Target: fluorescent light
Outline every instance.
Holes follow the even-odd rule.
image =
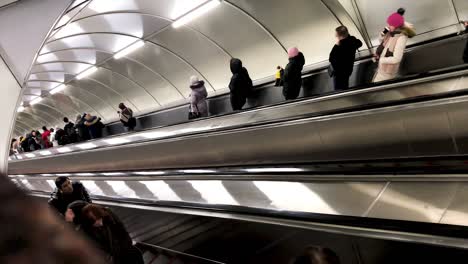
[[[61,153],[71,152],[72,150],[68,147],[62,147],[56,150]]]
[[[67,177],[72,175],[68,173],[63,173],[61,174],[56,174],[56,176],[61,177]]]
[[[77,147],[84,150],[89,149],[91,149],[96,147],[98,146],[92,143],[84,143],[82,144],[77,145]]]
[[[138,41],[123,49],[118,52],[114,55],[114,59],[119,59],[127,55],[140,48],[144,46],[145,42],[142,40],[138,40]]]
[[[19,106],[17,109],[18,112],[23,112],[25,109],[25,107],[23,106]]]
[[[30,105],[34,105],[42,101],[43,98],[39,96],[39,97],[36,98],[30,101]]]
[[[162,171],[144,171],[142,172],[137,172],[134,174],[139,175],[161,175],[166,174]]]
[[[22,160],[24,158],[22,156],[18,156],[16,157],[18,160]]]
[[[37,156],[34,154],[28,153],[30,154],[25,154],[25,156],[29,158],[33,158]]]
[[[182,26],[201,16],[206,13],[218,6],[221,2],[221,0],[210,0],[204,4],[188,13],[177,19],[172,25],[175,29]]]
[[[111,138],[113,139],[108,139],[103,141],[107,143],[108,144],[113,145],[122,144],[130,142],[129,140],[122,138]]]
[[[302,172],[303,170],[304,169],[296,168],[253,168],[251,169],[245,169],[245,171],[254,173],[267,172]]]
[[[76,78],[77,79],[79,80],[84,78],[92,74],[98,70],[98,68],[94,66],[91,67],[77,75]]]
[[[40,176],[47,177],[51,177],[54,175],[52,174],[40,174]]]
[[[51,90],[50,91],[49,93],[52,94],[52,95],[57,93],[65,89],[66,87],[66,85],[64,84],[62,84],[58,86]]]

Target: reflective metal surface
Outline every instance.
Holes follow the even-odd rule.
[[[437,37],[454,33],[461,29],[456,24],[466,11],[463,1],[450,1],[417,3],[411,4],[400,2],[385,3],[382,7],[368,1],[330,0],[313,1],[295,0],[291,2],[279,1],[241,1],[235,0],[223,1],[219,7],[181,28],[175,29],[170,25],[176,18],[201,4],[203,0],[192,1],[182,0],[173,1],[167,0],[160,1],[156,4],[149,0],[136,0],[120,1],[109,6],[106,0],[96,0],[77,3],[63,16],[49,36],[36,61],[28,80],[37,80],[40,73],[42,80],[69,81],[77,74],[91,65],[104,66],[97,74],[106,76],[108,86],[118,93],[95,94],[101,99],[88,102],[87,97],[64,98],[50,98],[54,100],[78,100],[89,103],[77,112],[89,111],[100,115],[105,120],[112,121],[116,119],[116,115],[101,108],[100,100],[112,105],[123,100],[130,104],[137,115],[157,110],[187,99],[190,91],[188,81],[191,75],[197,75],[204,80],[211,95],[225,93],[231,75],[228,62],[231,57],[241,58],[255,81],[274,75],[276,65],[284,65],[288,62],[285,49],[297,45],[305,55],[308,66],[325,64],[330,50],[335,43],[334,30],[340,24],[347,25],[352,34],[366,42],[369,48],[377,43],[376,36],[385,25],[385,18],[401,5],[407,7],[407,19],[414,24],[420,34],[412,43],[424,41]],[[119,61],[112,58],[113,54],[141,38],[147,45]],[[28,101],[34,99],[34,94],[41,93],[38,89],[48,90],[52,87],[26,87],[23,100]],[[74,82],[73,90],[77,87],[88,90],[93,84],[85,80]],[[75,111],[67,112],[63,116],[73,116]],[[31,124],[30,130],[38,127]],[[296,14],[289,17],[283,14]],[[53,126],[63,124],[54,122]],[[55,72],[55,76],[47,75]]]
[[[458,137],[452,120],[462,108],[455,107],[465,103],[465,97],[399,106],[324,116],[329,111],[336,111],[358,106],[403,100],[431,95],[441,95],[448,92],[463,91],[466,87],[465,71],[462,71],[361,90],[357,90],[244,112],[236,114],[140,132],[51,149],[44,155],[33,153],[18,155],[12,158],[21,161],[12,161],[10,172],[22,174],[27,173],[73,172],[80,171],[170,168],[222,165],[276,163],[303,162],[375,158],[405,157],[426,155],[457,154],[465,154],[465,147],[457,142],[464,139],[461,133]],[[438,121],[438,128],[421,134],[427,124],[431,128],[434,120]],[[129,152],[120,159],[111,154],[118,148],[120,154]],[[298,117],[311,116],[311,118],[285,122],[280,121]],[[186,151],[187,147],[197,149],[197,155],[192,155]],[[42,167],[46,159],[50,165],[46,168]],[[352,136],[361,139],[353,141]],[[229,142],[237,142],[236,146]]]
[[[211,208],[217,211],[204,213],[213,217],[221,217],[224,211],[231,212],[230,216],[225,217],[236,219],[235,212],[276,212],[278,216],[310,214],[317,219],[336,216],[342,216],[372,219],[389,219],[425,223],[468,226],[468,209],[460,205],[465,196],[463,190],[467,187],[467,182],[444,182],[444,175],[439,175],[436,181],[428,179],[424,182],[409,182],[396,179],[385,181],[345,181],[331,177],[329,181],[314,181],[313,179],[299,182],[295,181],[293,175],[276,175],[281,181],[269,180],[255,180],[251,181],[235,180],[217,180],[215,175],[209,180],[161,180],[157,174],[144,179],[122,173],[101,173],[101,175],[81,173],[71,177],[75,180],[80,180],[96,199],[108,199],[117,203],[126,201],[136,204],[141,204],[140,208],[155,206],[154,210],[168,211],[175,213],[179,211],[186,214],[204,215],[203,209]],[[10,176],[11,180],[31,191],[50,192],[55,188],[53,180],[57,175],[72,176],[68,174],[45,175]],[[352,231],[354,227],[334,227],[309,220],[310,228],[314,230],[325,230],[353,235],[358,233],[365,237],[374,237],[363,228]],[[468,247],[467,239],[455,239],[444,246]],[[436,237],[420,235],[421,242],[438,244]],[[388,234],[387,238],[407,241],[402,232],[392,234]],[[289,222],[277,219],[277,224],[296,226],[294,221]],[[261,221],[262,217],[245,216],[247,221]],[[368,175],[369,179],[383,179],[376,175]],[[286,177],[290,181],[283,181]],[[374,232],[375,237],[380,236]],[[401,222],[401,228],[405,225]],[[381,230],[383,237],[385,232]]]

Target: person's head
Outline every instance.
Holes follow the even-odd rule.
[[[43,126],[42,129],[44,132],[48,130],[46,126]]]
[[[283,68],[281,66],[277,66],[277,70],[281,70]]]
[[[17,141],[16,137],[15,139],[14,137],[11,142],[13,143]]]
[[[387,21],[389,28],[390,31],[392,32],[404,26],[405,20],[403,16],[401,14],[397,13],[394,13],[388,17]]]
[[[299,55],[299,51],[297,47],[292,47],[288,49],[288,56],[289,58],[293,58]]]
[[[52,133],[55,131],[54,128],[51,128],[50,131]]]
[[[67,194],[73,193],[73,186],[71,181],[70,178],[69,178],[65,176],[61,176],[57,178],[56,177],[55,184],[56,186],[60,192]]]
[[[34,137],[36,136],[36,131],[33,130],[31,133],[31,136]]]
[[[88,203],[84,201],[76,201],[68,205],[67,210],[65,213],[65,221],[71,223],[77,224],[77,225],[82,223],[82,212],[83,208],[89,204],[90,203]]]
[[[231,71],[233,74],[240,73],[243,67],[242,61],[241,60],[236,58],[232,58],[230,61],[230,65]]]
[[[120,108],[118,109],[124,110],[126,107],[124,103],[120,103],[118,107]]]
[[[199,80],[198,76],[194,76],[196,75],[190,77],[190,85],[194,85],[199,82]]]
[[[93,204],[89,204],[83,208],[82,212],[82,216],[84,223],[85,221],[87,225],[90,225],[96,227],[102,227],[104,224],[104,219],[107,218],[111,217],[108,211],[103,207],[99,205]]]
[[[341,40],[346,38],[350,35],[349,34],[348,30],[346,26],[340,26],[338,27],[337,27],[335,31],[336,31],[336,35],[335,33],[337,39]]]
[[[315,246],[308,246],[301,255],[300,255],[294,259],[291,263],[292,264],[338,264],[340,263],[339,258],[335,252],[328,248],[326,248]]]
[[[85,117],[86,120],[88,121],[92,120],[93,116],[90,114],[86,114]]]
[[[64,123],[69,123],[69,119],[66,117],[63,118]]]

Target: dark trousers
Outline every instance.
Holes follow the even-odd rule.
[[[278,87],[282,85],[281,79],[276,79],[275,86]]]
[[[234,95],[232,93],[230,97],[231,105],[234,111],[241,110],[243,110],[242,109],[246,102],[246,98],[240,95]]]
[[[350,76],[348,75],[339,76],[341,75],[335,75],[333,78],[334,85],[334,89],[337,90],[345,90],[349,89],[349,80]]]

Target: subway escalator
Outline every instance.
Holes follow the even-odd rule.
[[[0,263],[207,264],[256,263],[293,264],[464,263],[468,255],[468,149],[466,124],[468,120],[468,19],[468,5],[463,1],[400,1],[386,3],[364,0],[263,1],[235,0],[123,0],[110,3],[104,0],[0,0],[0,76],[5,86],[0,101],[5,123],[0,135],[4,142],[0,157],[0,194],[6,205],[0,209],[0,224],[5,232],[0,238]],[[21,32],[9,25],[25,25]]]

